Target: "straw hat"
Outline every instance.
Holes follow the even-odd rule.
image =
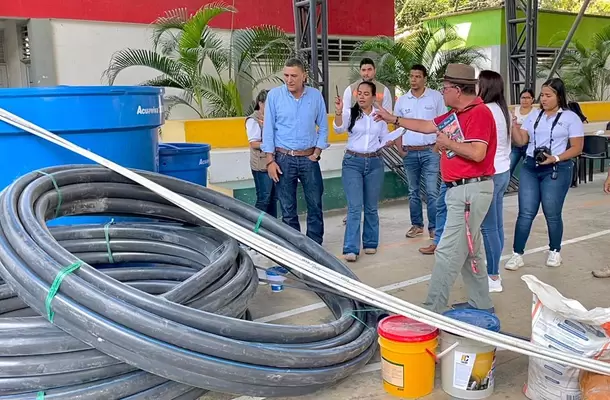
[[[472,66],[464,64],[448,64],[444,78],[444,80],[453,83],[458,84],[473,85],[477,83],[477,79],[475,77],[475,70]]]

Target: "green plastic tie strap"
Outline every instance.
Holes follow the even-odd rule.
[[[62,199],[62,194],[56,180],[55,179],[52,174],[50,174],[40,170],[35,171],[51,179],[54,186],[58,195],[58,201],[55,212],[55,218],[59,217],[60,210],[62,203],[63,197]]]
[[[255,225],[254,229],[254,233],[256,233],[258,234],[263,220],[265,215],[265,213],[263,212],[261,212]]]
[[[113,256],[110,245],[110,240],[109,227],[114,224],[114,219],[111,219],[111,221],[107,223],[104,227],[104,231],[105,237],[108,256],[108,259],[110,263],[114,263],[115,262]]]
[[[80,260],[70,265],[65,267],[61,270],[59,272],[51,286],[49,292],[45,301],[45,305],[47,313],[47,316],[50,322],[53,322],[54,314],[51,308],[51,303],[53,299],[57,293],[62,282],[66,276],[81,267],[82,263]]]
[[[41,391],[40,391],[38,392],[37,393],[36,400],[44,400],[45,398],[45,392]]]

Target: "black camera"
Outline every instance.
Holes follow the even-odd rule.
[[[543,163],[547,158],[545,154],[551,155],[551,150],[546,146],[541,146],[534,149],[534,158],[536,163],[539,164]]]

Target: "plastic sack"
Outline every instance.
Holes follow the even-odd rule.
[[[580,385],[582,396],[582,400],[610,400],[610,377],[608,376],[597,374],[587,371],[583,371],[580,380]]]
[[[575,300],[565,298],[555,288],[540,281],[535,276],[525,275],[521,279],[526,282],[533,294],[532,317],[532,329],[531,342],[555,350],[600,360],[610,360],[610,308],[596,308],[588,311],[582,304]],[[579,383],[580,369],[568,367],[562,364],[530,357],[528,371],[528,382],[524,391],[525,395],[532,400],[583,400]]]

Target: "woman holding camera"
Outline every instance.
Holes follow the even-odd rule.
[[[342,114],[343,103],[340,97],[335,100],[336,113],[333,126],[336,133],[348,132],[348,139],[342,164],[342,181],[348,205],[348,212],[344,237],[343,252],[346,261],[355,262],[359,256],[361,245],[360,233],[361,229],[361,215],[364,208],[364,219],[362,239],[365,254],[371,255],[376,253],[379,240],[379,227],[378,204],[384,177],[384,165],[381,155],[381,148],[389,141],[383,139],[389,134],[387,122],[374,120],[375,115],[373,106],[376,96],[376,86],[373,82],[363,81],[357,87],[358,100],[348,113]]]
[[[482,233],[486,256],[489,288],[489,292],[503,292],[502,283],[499,271],[500,267],[500,260],[504,246],[503,203],[504,196],[510,180],[510,168],[511,136],[509,131],[511,116],[505,99],[504,90],[505,85],[501,75],[494,71],[484,70],[479,73],[479,96],[490,110],[493,115],[496,127],[497,137],[497,143],[494,161],[495,174],[493,176],[494,189],[491,204],[481,226]]]
[[[584,141],[584,126],[578,115],[568,109],[564,82],[560,79],[554,78],[546,81],[541,88],[541,109],[531,113],[520,128],[514,122],[513,127],[513,141],[518,145],[528,145],[526,158],[521,169],[519,181],[519,211],[515,231],[513,248],[514,254],[504,267],[508,270],[516,270],[524,265],[523,257],[525,246],[531,230],[531,226],[541,204],[547,224],[549,239],[549,252],[546,265],[550,267],[559,267],[562,260],[560,254],[563,232],[562,209],[571,182],[573,163],[571,159],[581,154]]]

